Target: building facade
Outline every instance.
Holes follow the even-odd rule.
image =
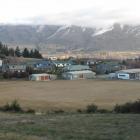
[[[55,75],[43,73],[44,74],[33,74],[29,76],[29,80],[34,81],[45,81],[56,80],[57,78],[57,76]]]
[[[85,79],[91,79],[95,78],[95,74],[96,75],[94,72],[87,70],[83,70],[85,71],[74,71],[63,73],[62,77],[67,80],[72,80]]]
[[[5,64],[4,66],[3,64],[2,71],[5,72],[13,72],[11,73],[18,72],[26,72],[26,65],[22,64]]]

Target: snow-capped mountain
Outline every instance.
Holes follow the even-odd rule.
[[[109,27],[97,29],[98,28],[92,28],[76,26],[65,26],[45,25],[35,26],[34,24],[33,26],[27,25],[14,25],[16,26],[8,25],[1,25],[0,28],[0,41],[1,41],[8,44],[13,45],[15,44],[20,46],[24,45],[30,45],[34,46],[39,45],[39,47],[43,47],[43,49],[45,49],[49,46],[55,47],[59,46],[59,48],[64,47],[68,50],[72,50],[80,48],[81,49],[87,51],[92,51],[99,50],[104,51],[102,50],[109,51],[123,51],[140,50],[140,26],[135,26],[125,25],[115,24]]]

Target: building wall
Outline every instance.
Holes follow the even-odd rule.
[[[0,67],[2,67],[2,60],[0,60]]]
[[[83,79],[91,79],[95,78],[95,74],[93,73],[78,73],[80,74],[76,73],[77,74],[71,73],[64,73],[63,76],[64,79],[70,80]]]
[[[35,74],[37,75],[31,75],[29,76],[29,80],[34,81],[46,81],[53,80],[57,79],[57,76],[55,75],[48,75],[50,74],[46,75],[47,74],[43,75],[39,75]]]

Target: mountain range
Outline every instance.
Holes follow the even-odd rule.
[[[140,49],[140,26],[122,25],[117,23],[107,28],[98,28],[84,27],[76,26],[70,25],[72,26],[41,25],[0,25],[0,41],[9,45],[10,46],[32,46],[37,47],[42,50],[47,50],[47,48],[53,48],[59,51],[75,50],[90,51],[139,51]]]

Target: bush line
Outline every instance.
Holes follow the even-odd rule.
[[[77,109],[77,113],[85,113],[89,114],[94,113],[129,113],[136,114],[134,113],[139,114],[140,112],[140,99],[138,100],[137,100],[133,102],[128,102],[124,104],[120,105],[116,104],[112,110],[103,109],[99,109],[97,105],[93,104],[88,105],[86,108],[87,109]],[[33,113],[37,112],[33,109],[30,109],[24,110],[20,105],[17,100],[15,100],[10,103],[10,104],[8,103],[1,107],[0,106],[0,111],[5,112],[23,113]],[[60,114],[65,113],[65,111],[61,109],[56,110],[52,111],[52,113],[56,114]]]

